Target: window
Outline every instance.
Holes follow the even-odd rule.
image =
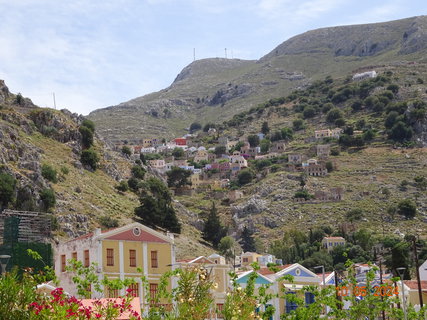
[[[158,284],[154,283],[150,283],[150,295],[151,303],[154,303],[154,301],[157,295],[158,289]]]
[[[107,288],[107,297],[110,298],[118,298],[119,296],[119,290],[117,289]]]
[[[243,262],[247,263],[249,260],[248,258],[243,258]]]
[[[139,287],[138,283],[135,283],[131,284],[128,288],[129,294],[134,297],[139,297]]]
[[[107,266],[114,266],[114,249],[108,248],[107,249]]]
[[[154,268],[158,268],[158,262],[157,251],[151,251],[151,267]]]
[[[61,272],[65,272],[66,270],[66,255],[61,255]]]
[[[136,250],[129,250],[129,266],[132,267],[136,267]]]
[[[89,250],[85,250],[84,253],[84,265],[85,267],[89,267],[90,265],[90,261]]]
[[[76,260],[77,262],[77,252],[73,252],[72,255],[72,259]]]

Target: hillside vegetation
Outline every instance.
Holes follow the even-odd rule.
[[[139,204],[137,193],[118,191],[119,181],[126,180],[132,176],[131,169],[136,164],[126,157],[111,150],[105,142],[98,137],[96,127],[82,117],[65,110],[59,110],[40,108],[32,104],[30,99],[9,92],[3,81],[0,81],[0,210],[7,209],[47,212],[51,213],[55,239],[75,237],[91,231],[96,227],[110,228],[132,222],[135,217],[134,210]],[[191,257],[195,254],[205,254],[210,252],[207,248],[199,243],[192,227],[184,223],[181,234],[176,239],[178,257]],[[177,211],[185,220],[184,210],[178,206]],[[88,160],[83,159],[86,150]]]
[[[253,107],[271,98],[285,96],[295,90],[307,87],[312,83],[327,76],[340,77],[371,66],[396,65],[403,63],[416,61],[421,62],[426,60],[427,16],[421,16],[401,20],[365,25],[326,28],[310,31],[287,40],[258,61],[246,61],[235,59],[207,59],[195,61],[181,71],[169,88],[125,102],[119,105],[97,110],[90,114],[89,118],[97,124],[98,132],[103,136],[114,142],[119,142],[124,140],[137,142],[145,137],[169,138],[187,133],[186,128],[196,120],[204,123],[228,120],[235,114]]]
[[[427,78],[427,65],[421,63],[377,68],[378,77],[358,82],[351,80],[351,75],[336,79],[330,77],[315,82],[304,90],[296,91],[285,97],[270,100],[256,107],[236,115],[229,121],[215,125],[219,131],[218,136],[227,136],[231,140],[243,140],[268,128],[265,141],[286,140],[286,152],[270,160],[251,160],[250,168],[258,178],[240,187],[245,196],[234,204],[223,200],[218,208],[226,225],[233,226],[234,236],[238,239],[244,226],[248,226],[258,239],[259,248],[268,248],[274,239],[280,239],[285,231],[294,230],[306,231],[323,226],[327,226],[348,231],[366,228],[375,236],[386,234],[402,235],[416,234],[426,238],[427,208],[427,150],[426,146],[427,118],[427,94],[424,82]],[[309,176],[288,162],[288,154],[301,154],[305,159],[318,158],[315,147],[320,144],[330,145],[331,155],[325,161],[329,173],[325,176]],[[177,199],[202,216],[210,207],[206,194],[198,194],[191,198],[182,196]],[[317,191],[328,192],[333,188],[343,188],[343,199],[338,201],[323,201],[312,198]],[[334,138],[314,139],[315,130],[340,127],[343,131],[339,139]],[[416,204],[417,210],[415,216],[406,216],[397,209],[404,199]],[[199,133],[200,143],[206,146],[215,146],[215,137]],[[304,196],[308,201],[298,201]]]

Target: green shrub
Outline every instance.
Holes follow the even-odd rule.
[[[416,214],[416,205],[414,201],[410,199],[404,199],[398,203],[397,210],[398,213],[405,216],[407,218],[414,218]]]
[[[326,119],[329,123],[333,123],[336,122],[334,121],[343,117],[342,112],[337,108],[332,108],[327,114]]]
[[[95,126],[94,122],[88,119],[84,119],[81,126],[84,126],[90,129],[92,132],[93,134],[95,131]]]
[[[139,179],[143,180],[146,172],[146,170],[145,169],[138,165],[136,165],[132,167],[131,172],[133,177]]]
[[[42,176],[49,181],[56,183],[57,181],[57,172],[54,168],[47,164],[43,164],[41,170]]]
[[[101,216],[99,219],[99,223],[106,228],[110,229],[113,228],[117,228],[119,225],[119,221],[116,219],[109,216]]]
[[[64,166],[61,166],[60,171],[61,169],[62,174],[67,175],[68,175],[69,171],[68,167]]]
[[[296,131],[304,129],[305,125],[304,127],[304,121],[301,119],[297,119],[293,121],[293,130]]]
[[[100,159],[97,153],[94,149],[90,148],[91,149],[84,150],[82,151],[81,158],[81,163],[86,166],[89,166],[92,170],[96,170]]]
[[[80,126],[79,131],[81,133],[82,137],[82,145],[84,149],[86,149],[90,148],[93,144],[94,140],[93,135],[93,131],[89,128],[85,126]]]
[[[249,183],[253,180],[254,176],[252,170],[248,169],[242,169],[244,170],[240,171],[237,177],[239,185],[244,185]]]
[[[6,173],[0,172],[0,209],[7,206],[13,200],[15,191],[16,183],[16,179],[12,176]]]
[[[118,191],[125,192],[129,190],[129,187],[127,181],[124,181],[124,180],[120,182],[118,186],[117,184],[115,187]]]
[[[56,202],[56,199],[54,191],[51,189],[43,189],[40,193],[40,198],[43,204],[43,206],[44,210],[48,211],[55,206]]]
[[[128,156],[131,156],[132,152],[130,148],[127,146],[123,146],[121,150],[122,153]]]

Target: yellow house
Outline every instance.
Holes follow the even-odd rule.
[[[246,252],[241,255],[241,266],[248,266],[253,263],[256,262],[257,262],[258,257],[259,257],[263,256],[257,253],[251,252]]]
[[[173,235],[160,233],[139,223],[134,223],[115,229],[104,231],[97,229],[93,232],[69,241],[60,243],[56,246],[55,255],[55,272],[62,288],[72,295],[77,295],[77,290],[71,279],[72,275],[65,270],[69,259],[81,260],[85,266],[90,266],[94,261],[97,265],[96,271],[100,279],[107,277],[111,279],[135,278],[136,283],[129,288],[135,297],[139,297],[141,304],[145,304],[144,297],[156,295],[161,275],[171,270],[175,260],[175,252]],[[120,291],[104,288],[104,293],[92,292],[92,298],[115,298],[126,293],[124,289]],[[143,286],[140,279],[143,274],[148,281],[148,293]],[[142,268],[142,273],[137,271]]]
[[[209,258],[202,256],[200,256],[194,259],[181,260],[177,262],[178,267],[182,268],[201,265],[206,269],[211,276],[213,280],[217,285],[215,289],[214,288],[212,292],[214,300],[215,305],[217,310],[222,310],[226,298],[226,294],[231,278],[230,280],[229,272],[233,269],[230,265],[225,263],[225,258],[217,254],[212,254]]]
[[[324,237],[322,240],[322,245],[328,252],[332,251],[334,247],[339,246],[344,246],[346,242],[346,240],[342,237]]]
[[[404,280],[404,290],[402,290],[401,283],[400,281],[397,282],[399,289],[399,298],[402,302],[403,297],[402,292],[404,295],[406,305],[418,306],[419,308],[420,304],[418,287],[418,283],[417,280]],[[423,302],[426,303],[427,299],[427,281],[423,280],[425,281],[421,281],[421,289]]]

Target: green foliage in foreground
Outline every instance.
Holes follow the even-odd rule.
[[[325,318],[339,320],[379,319],[383,313],[390,320],[404,319],[403,310],[396,307],[399,299],[395,296],[375,296],[372,285],[377,269],[374,265],[366,275],[366,286],[359,288],[363,293],[363,299],[350,294],[341,296],[337,295],[335,286],[322,287],[312,286],[304,286],[298,294],[293,294],[284,288],[276,294],[269,291],[270,285],[256,285],[257,273],[252,271],[244,288],[237,281],[237,274],[230,272],[231,285],[228,289],[222,311],[215,309],[213,292],[217,287],[209,269],[202,266],[193,266],[174,270],[166,273],[161,277],[156,296],[150,295],[149,282],[144,276],[140,278],[147,294],[144,298],[150,302],[150,309],[143,318],[147,320],[201,320],[211,317],[213,312],[219,314],[226,320],[266,320],[271,318],[276,311],[270,300],[275,298],[286,299],[297,307],[288,313],[282,314],[280,319],[303,319],[312,320]],[[65,316],[70,319],[79,319],[79,299],[59,297],[63,289],[56,289],[52,297],[42,297],[35,292],[36,285],[43,280],[27,272],[21,279],[14,273],[8,273],[0,280],[0,311],[1,319],[7,320],[34,319],[60,319]],[[68,272],[73,274],[72,280],[77,285],[79,296],[89,297],[88,286],[97,292],[103,292],[104,286],[116,289],[123,289],[134,283],[136,279],[99,279],[95,271],[96,265],[85,268],[80,261],[69,260]],[[347,261],[347,277],[340,283],[339,288],[353,288],[361,284],[357,283],[352,262]],[[412,306],[407,306],[407,320],[425,319],[426,307],[416,312]],[[117,319],[117,314],[108,306],[103,310],[104,319]],[[313,304],[307,305],[303,297],[305,293],[311,293],[315,296]],[[84,319],[97,319],[97,311],[90,311]],[[292,283],[294,278],[288,275],[279,280]],[[176,279],[177,287],[170,290],[169,285],[172,279]],[[347,309],[343,309],[345,301],[352,305]],[[254,271],[258,270],[258,266],[253,264]],[[129,293],[121,299],[129,298]],[[131,319],[141,319],[136,316]],[[398,281],[397,277],[391,281]]]

